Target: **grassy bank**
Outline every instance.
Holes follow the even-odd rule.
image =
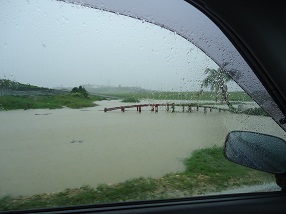
[[[251,115],[264,116],[269,116],[262,108],[258,107],[259,108],[253,108],[247,109],[242,112],[245,114]]]
[[[115,91],[113,93],[109,93],[106,95],[117,97],[124,99],[126,98],[133,97],[140,100],[143,99],[167,100],[214,100],[215,102],[215,97],[216,97],[214,92],[203,92],[202,94],[198,94],[198,92],[141,92],[135,93],[137,92],[131,93],[123,93],[119,91],[117,94]],[[229,92],[229,100],[232,101],[237,101],[241,102],[246,101],[253,101],[250,96],[249,96],[244,92]]]
[[[124,99],[123,98],[122,102],[129,103],[129,102],[136,103],[140,102],[140,100],[136,98],[132,97],[128,97]]]
[[[30,109],[56,109],[65,107],[74,108],[92,107],[97,105],[93,102],[101,100],[101,98],[94,96],[90,96],[88,99],[84,97],[79,94],[62,94],[60,95],[50,95],[28,96],[0,96],[0,110],[6,110],[25,109],[23,110]]]
[[[106,95],[122,99],[130,97],[133,97],[137,99],[145,99],[168,100],[207,100],[211,101],[211,100],[215,101],[216,97],[216,93],[208,91],[199,91],[201,92],[195,91],[178,92],[170,91],[159,91],[143,89],[139,87],[111,87],[107,86],[105,87],[93,88],[86,85],[86,89],[91,93],[94,93]],[[229,93],[229,101],[237,101],[241,102],[246,101],[253,101],[245,92],[241,91],[233,91]]]
[[[171,173],[157,179],[151,178],[135,178],[121,183],[108,185],[104,184],[97,186],[97,188],[93,188],[86,186],[76,189],[67,189],[61,192],[49,194],[40,194],[31,196],[15,197],[5,197],[0,200],[0,210],[12,210],[36,208],[64,206],[112,202],[140,200],[158,199],[180,197],[192,196],[204,194],[210,192],[220,191],[225,189],[234,188],[244,185],[252,185],[272,181],[274,176],[247,168],[230,162],[225,159],[223,155],[223,150],[220,146],[194,151],[192,155],[184,161],[186,168],[185,172],[175,173]]]
[[[49,90],[48,88],[40,87],[28,84],[25,84],[10,80],[6,79],[0,79],[0,89],[4,88],[16,91],[23,91],[40,90]]]

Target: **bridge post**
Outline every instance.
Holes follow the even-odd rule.
[[[188,107],[188,112],[192,112],[192,108],[190,104]]]
[[[210,108],[210,112],[212,112],[212,108]]]
[[[151,112],[154,112],[154,105],[152,103],[151,108]]]
[[[141,106],[137,107],[139,108],[139,113],[141,113]]]
[[[199,110],[199,106],[197,106],[197,112]]]
[[[158,113],[158,105],[155,105],[155,113]]]
[[[125,112],[125,108],[123,107],[121,107],[121,111],[124,112]]]
[[[104,108],[104,112],[107,112],[107,108]]]
[[[207,109],[208,108],[204,107],[204,113],[207,113]]]
[[[169,112],[169,104],[167,104],[167,106],[166,111]]]
[[[185,110],[185,106],[183,104],[182,108],[182,112],[186,111]]]

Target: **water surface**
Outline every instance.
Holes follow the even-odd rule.
[[[202,109],[198,112],[186,113],[168,113],[161,107],[158,113],[150,113],[150,107],[144,108],[141,114],[136,112],[136,109],[130,109],[123,113],[118,110],[106,113],[102,111],[105,107],[109,107],[128,104],[117,101],[101,101],[97,107],[84,109],[30,110],[1,111],[0,138],[0,195],[26,195],[40,193],[48,193],[60,191],[66,188],[75,188],[85,185],[95,186],[104,183],[116,183],[140,176],[147,177],[159,177],[171,172],[184,171],[183,159],[191,155],[194,150],[215,145],[222,146],[226,135],[231,130],[251,130],[284,137],[284,133],[270,118],[254,116],[232,114],[228,112],[220,112],[214,110],[205,114]]]

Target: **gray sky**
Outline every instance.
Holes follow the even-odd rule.
[[[56,1],[49,1],[31,0],[29,1],[2,1],[0,7],[0,78],[9,78],[24,83],[48,87],[56,87],[63,86],[72,87],[85,84],[119,86],[136,86],[148,89],[176,91],[190,91],[199,90],[201,81],[204,77],[203,72],[207,67],[216,69],[217,65],[202,52],[189,42],[172,32],[152,24],[135,19],[102,11]],[[231,89],[238,89],[232,85]]]

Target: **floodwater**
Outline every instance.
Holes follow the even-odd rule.
[[[117,101],[101,101],[97,107],[84,109],[30,110],[0,111],[1,120],[0,127],[0,195],[28,195],[38,193],[48,193],[61,191],[67,188],[76,188],[85,185],[95,186],[99,184],[107,183],[107,184],[120,182],[137,177],[159,177],[170,172],[184,171],[183,160],[191,155],[194,150],[215,145],[222,146],[227,133],[232,130],[249,130],[271,134],[285,138],[284,132],[270,118],[266,117],[232,114],[228,112],[219,112],[215,110],[205,113],[201,110],[190,113],[167,113],[162,106],[157,113],[150,113],[150,107],[142,109],[142,114],[133,109],[126,110],[124,114],[120,110],[104,113],[104,107],[113,107],[128,104]]]

